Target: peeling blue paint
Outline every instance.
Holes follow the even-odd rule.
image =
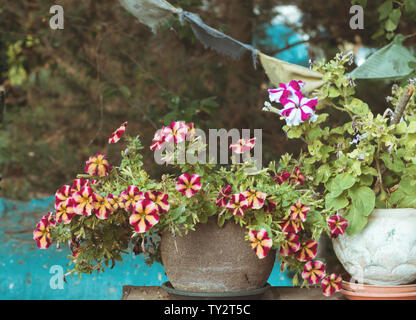
[[[50,273],[52,265],[61,266],[65,272],[67,268],[69,249],[65,248],[59,249],[52,247],[46,250],[38,250],[32,238],[32,233],[35,225],[42,216],[53,208],[54,197],[35,199],[29,202],[14,201],[0,198],[0,299],[46,299],[50,300],[63,299],[79,300],[88,299],[112,299],[116,300],[122,298],[122,285],[151,286],[159,285],[167,281],[163,267],[159,264],[147,266],[142,257],[132,254],[124,256],[123,262],[118,262],[115,267],[99,275],[83,275],[81,279],[75,276],[67,280],[62,289],[55,285],[53,280],[56,273]],[[291,286],[291,281],[287,275],[279,272],[279,264],[275,264],[269,283],[274,286]]]

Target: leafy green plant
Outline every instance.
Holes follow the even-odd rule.
[[[396,111],[388,109],[382,114],[374,115],[367,104],[354,96],[355,81],[346,75],[346,66],[351,57],[339,54],[332,61],[314,64],[314,69],[324,74],[325,85],[312,93],[313,99],[319,101],[313,114],[314,120],[306,121],[297,126],[285,126],[284,130],[289,138],[302,139],[307,145],[308,150],[301,156],[302,170],[311,177],[310,186],[320,193],[325,202],[325,208],[342,214],[349,222],[347,233],[352,235],[362,230],[366,225],[368,217],[375,208],[415,208],[416,163],[414,157],[416,150],[416,121],[415,112],[416,102],[413,93],[414,87],[412,83],[404,88],[393,86],[392,95],[386,99]],[[347,121],[339,123],[332,123],[328,113],[323,113],[324,109],[344,113]],[[282,115],[286,119],[287,113],[267,105],[265,109]]]

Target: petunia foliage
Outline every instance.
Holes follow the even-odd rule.
[[[313,69],[322,73],[325,84],[321,88],[314,91],[304,100],[301,86],[296,86],[297,82],[293,82],[289,85],[281,85],[281,88],[290,88],[289,93],[295,92],[300,99],[295,105],[286,98],[284,93],[277,95],[269,90],[270,100],[283,106],[282,110],[272,106],[270,102],[266,102],[263,110],[276,113],[288,123],[283,129],[289,139],[300,139],[307,145],[307,149],[302,152],[299,162],[303,174],[308,177],[307,185],[320,194],[325,203],[325,209],[332,211],[334,215],[342,215],[343,219],[334,217],[328,220],[331,226],[331,236],[335,237],[346,229],[348,234],[353,235],[360,231],[366,226],[368,217],[375,208],[416,208],[416,163],[415,159],[416,147],[416,101],[413,95],[414,85],[412,81],[404,87],[393,86],[392,95],[386,99],[388,106],[383,114],[373,114],[365,102],[355,97],[355,84],[353,79],[346,74],[347,65],[351,60],[351,55],[344,55],[340,53],[332,61],[313,64]],[[331,121],[329,113],[342,112],[347,120],[342,123]],[[310,105],[308,118],[303,100],[317,102],[315,110]],[[290,178],[286,171],[274,177],[280,183]],[[285,220],[285,228],[296,229],[296,224]],[[299,110],[296,116],[289,116],[289,110],[294,111],[294,107]]]

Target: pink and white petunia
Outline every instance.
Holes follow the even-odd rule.
[[[300,169],[298,168],[296,168],[294,172],[290,175],[290,183],[293,184],[304,184],[302,183],[307,180],[306,179],[302,174]]]
[[[135,231],[139,233],[143,233],[147,231],[159,222],[158,210],[155,204],[151,201],[147,199],[143,199],[135,204],[133,212],[130,216],[129,220],[130,224],[134,227]]]
[[[299,200],[298,202],[291,206],[290,209],[290,218],[293,220],[298,220],[298,219],[305,223],[306,219],[306,215],[310,210],[310,208],[303,205]]]
[[[289,218],[285,219],[283,219],[279,224],[281,227],[283,232],[290,233],[298,233],[302,228],[301,221],[299,220],[293,220]]]
[[[170,208],[170,205],[168,201],[168,194],[163,193],[158,191],[146,191],[144,195],[145,198],[151,201],[156,205],[157,209],[158,209],[157,212],[160,216],[160,214],[168,212]]]
[[[342,287],[341,285],[342,283],[342,277],[334,273],[324,278],[321,283],[322,290],[324,295],[329,297],[330,296],[335,293],[341,291]]]
[[[192,196],[200,190],[202,186],[200,176],[199,176],[195,174],[191,175],[187,173],[185,173],[178,177],[178,179],[176,185],[176,190],[180,192],[186,196],[188,198],[192,197]]]
[[[245,196],[241,193],[237,194],[233,194],[230,200],[226,206],[226,208],[232,210],[232,212],[234,216],[238,215],[243,216],[245,211],[249,208],[248,201]]]
[[[259,259],[262,259],[266,257],[273,244],[273,240],[268,237],[268,232],[264,229],[260,229],[259,231],[251,230],[249,232],[249,241],[250,239],[252,249],[255,251]]]
[[[124,208],[127,212],[133,212],[135,204],[140,201],[144,199],[144,195],[142,191],[141,193],[137,186],[130,185],[126,190],[122,192],[120,196],[123,202]]]
[[[254,190],[247,190],[242,193],[246,198],[247,199],[249,208],[255,209],[259,209],[263,207],[267,195],[266,193]]]
[[[75,216],[75,213],[73,205],[73,200],[72,198],[60,203],[58,207],[57,206],[55,215],[57,223],[69,224],[74,216]]]
[[[217,198],[216,199],[216,206],[221,207],[226,207],[231,198],[232,189],[233,188],[229,185],[222,187]]]
[[[84,215],[88,216],[92,215],[94,209],[96,198],[96,196],[93,191],[91,187],[87,186],[83,186],[80,191],[73,194],[73,205],[75,213],[79,215]]]
[[[273,178],[273,179],[276,183],[281,184],[288,180],[289,179],[291,175],[290,172],[284,171],[280,172],[278,172]]]
[[[301,92],[296,92],[292,98],[284,100],[282,103],[284,108],[280,111],[280,115],[284,117],[288,126],[297,126],[306,121],[309,120],[309,122],[314,122],[318,119],[315,113],[316,109],[316,105],[318,104],[318,99],[309,99],[304,97]]]
[[[296,92],[300,92],[305,84],[303,81],[299,81],[293,80],[288,84],[286,84],[280,83],[279,87],[275,89],[270,89],[268,90],[269,96],[269,100],[272,102],[283,103],[285,100],[293,98]]]
[[[237,141],[235,144],[231,144],[229,148],[234,152],[238,154],[242,154],[254,148],[256,138],[248,139],[249,138],[245,138]]]
[[[284,256],[284,257],[288,256],[293,253],[296,253],[300,248],[299,236],[293,233],[291,233],[286,236],[280,248],[280,255]]]
[[[196,131],[195,128],[194,123],[188,123],[184,125],[187,127],[186,141],[191,141],[195,136]]]
[[[115,132],[113,132],[109,138],[108,144],[114,144],[118,142],[121,139],[125,132],[126,128],[126,127],[128,124],[128,122],[124,122]]]
[[[306,242],[303,242],[301,245],[299,250],[296,255],[297,260],[303,262],[309,261],[314,259],[317,254],[317,250],[318,244],[316,241],[312,240]]]
[[[315,260],[317,261],[311,261],[307,262],[304,266],[304,270],[302,273],[302,278],[312,285],[318,284],[320,280],[322,280],[325,276],[325,269],[324,265],[321,261]]]
[[[150,150],[153,151],[161,149],[165,140],[166,137],[163,135],[162,131],[157,131],[152,141],[152,145],[150,146]]]
[[[178,121],[176,122],[172,122],[169,127],[163,127],[162,129],[162,133],[165,138],[165,141],[169,143],[173,142],[175,143],[179,143],[185,141],[187,133],[188,133],[188,128],[184,122]]]
[[[57,223],[55,219],[56,218],[54,214],[52,212],[48,212],[47,214],[43,216],[41,220],[44,220],[47,224],[52,226],[56,226],[56,222]]]
[[[92,176],[95,176],[104,177],[109,175],[109,171],[113,170],[112,169],[107,159],[107,156],[98,152],[95,156],[91,156],[87,162],[86,161],[86,166],[84,171]]]
[[[327,222],[329,226],[331,235],[329,236],[332,238],[337,238],[339,234],[340,235],[343,235],[349,223],[346,219],[338,215],[335,215],[327,219]]]
[[[36,242],[37,245],[39,249],[46,249],[51,245],[52,241],[51,242],[50,226],[47,219],[42,218],[38,223],[33,233],[33,238]]]
[[[114,211],[125,208],[124,207],[124,204],[123,199],[119,196],[111,194],[108,194],[106,198],[107,198],[112,207]]]
[[[111,204],[108,199],[108,198],[102,196],[98,194],[95,194],[96,200],[94,204],[94,212],[97,218],[101,219],[102,220],[108,219],[109,215],[113,213],[113,208]]]
[[[72,193],[71,188],[69,185],[65,185],[60,188],[60,189],[56,191],[55,196],[55,210],[61,203],[66,201],[72,197]]]

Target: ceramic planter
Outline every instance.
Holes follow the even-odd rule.
[[[416,280],[416,209],[375,209],[369,217],[367,226],[360,232],[352,237],[345,234],[333,240],[333,245],[335,253],[347,272],[357,281],[361,281],[365,284],[387,286],[409,284]]]
[[[265,287],[273,268],[276,254],[275,250],[270,251],[267,257],[263,259],[259,259],[251,248],[249,243],[245,238],[246,229],[240,227],[232,221],[228,221],[222,229],[217,226],[217,217],[211,217],[206,224],[197,224],[195,231],[190,232],[185,236],[173,236],[168,232],[162,233],[161,246],[161,255],[166,274],[170,282],[175,289],[194,292],[233,292],[257,289]]]

